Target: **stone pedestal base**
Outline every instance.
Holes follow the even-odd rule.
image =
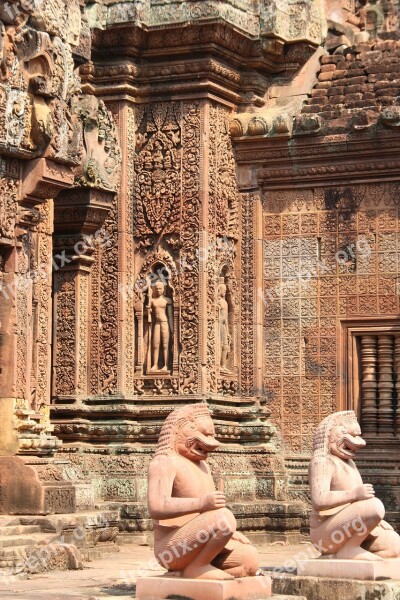
[[[75,489],[71,482],[55,478],[54,473],[56,466],[52,459],[25,457],[0,457],[0,514],[19,515],[39,515],[73,513],[76,509]]]
[[[400,579],[400,559],[388,559],[381,561],[326,559],[320,558],[302,561],[297,561],[297,574],[303,576],[338,578],[342,579],[365,580],[390,579]]]
[[[176,577],[171,577],[162,576],[158,577],[148,577],[138,578],[136,588],[136,596],[137,600],[162,600],[174,597],[189,600],[260,600],[271,597],[271,580],[268,576],[241,578],[232,580],[220,581],[201,579],[187,579]]]

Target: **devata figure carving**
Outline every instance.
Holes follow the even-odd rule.
[[[163,283],[159,281],[155,284],[152,299],[151,297],[149,308],[149,325],[153,324],[150,347],[151,349],[151,367],[150,371],[169,371],[168,366],[170,351],[170,340],[173,334],[173,311],[172,300],[164,295],[165,288]],[[160,358],[163,366],[160,369]]]
[[[220,368],[221,372],[225,373],[229,372],[228,365],[228,360],[230,349],[231,336],[229,330],[229,307],[226,298],[227,288],[225,284],[220,284],[218,290],[219,297],[218,301],[219,311],[220,343]]]
[[[225,493],[216,490],[207,461],[208,454],[219,446],[210,414],[206,404],[196,404],[174,410],[167,418],[161,430],[157,451],[149,466],[149,491],[148,502],[150,514],[154,521],[154,548],[157,561],[169,571],[186,578],[230,579],[255,575],[258,568],[258,557],[256,549],[246,537],[237,531],[234,515],[226,507]]]
[[[400,557],[400,537],[384,519],[385,510],[381,501],[377,499],[372,485],[363,483],[361,476],[353,460],[356,451],[367,444],[361,437],[360,426],[353,411],[337,412],[324,419],[318,427],[314,437],[314,450],[309,472],[309,477],[311,488],[312,512],[310,520],[310,528],[311,540],[326,557],[341,559],[377,560]]]

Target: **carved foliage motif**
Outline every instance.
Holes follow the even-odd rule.
[[[134,196],[135,203],[134,222],[135,237],[158,234],[178,233],[180,210],[181,133],[179,104],[158,103],[139,110],[137,116],[137,139],[135,162],[136,175],[135,179]]]
[[[118,209],[118,196],[116,196],[103,228],[107,235],[108,243],[100,249],[100,316],[99,324],[100,328],[99,343],[99,392],[105,394],[115,394],[118,388],[118,352],[120,335],[118,326],[119,278],[119,259],[118,226],[119,213]],[[117,115],[113,116],[117,119]]]
[[[108,394],[115,394],[118,388],[118,369],[119,359],[118,352],[120,336],[118,327],[119,277],[118,267],[119,263],[118,228],[118,200],[114,199],[108,216],[103,226],[107,243],[97,247],[93,255],[94,262],[91,268],[90,279],[91,302],[90,307],[90,366],[89,389],[91,395]],[[82,296],[82,309],[86,313],[88,308],[84,309],[85,302]],[[86,325],[83,320],[80,325],[86,332]],[[82,291],[86,297],[86,284],[81,284],[85,286]],[[121,360],[125,360],[124,356]]]
[[[136,241],[138,270],[136,277],[136,283],[146,279],[154,265],[164,265],[170,273],[174,306],[173,373],[179,367],[179,392],[184,393],[194,393],[198,391],[199,306],[199,242],[200,216],[200,135],[201,127],[200,104],[191,102],[161,103],[139,108],[136,112],[136,145],[133,201],[133,228]],[[142,382],[145,345],[143,322],[143,302],[140,298],[140,287],[133,285],[132,299],[135,305],[138,338],[135,343],[137,348],[135,361],[137,372],[135,386],[137,393],[148,393],[148,382]],[[174,381],[170,391],[161,381],[153,381],[154,393],[177,393],[178,387]],[[181,351],[178,364],[179,346]]]
[[[37,238],[39,276],[34,286],[34,293],[37,304],[36,345],[36,356],[35,381],[36,391],[33,408],[40,410],[48,404],[50,395],[51,336],[52,291],[51,286],[51,280],[48,274],[51,273],[53,213],[53,202],[49,200],[39,208],[41,219],[38,229]]]
[[[88,331],[87,326],[89,299],[89,276],[85,273],[79,273],[79,292],[78,325],[78,360],[77,387],[77,393],[86,397],[88,384],[87,379],[87,373],[88,367],[87,362],[88,358]]]
[[[126,255],[130,257],[134,257],[133,222],[133,197],[132,192],[134,184],[134,146],[133,141],[135,137],[135,112],[133,106],[128,106],[126,116],[127,141],[125,151],[127,158],[126,162],[127,176],[127,192],[121,191],[124,195],[125,209],[125,227],[127,232],[126,241]],[[122,300],[125,304],[125,326],[124,330],[125,340],[125,389],[127,394],[134,394],[134,370],[135,358],[134,353],[135,341],[134,332],[135,328],[134,319],[134,298],[132,294],[128,293],[123,295]],[[127,290],[131,290],[134,282],[134,260],[128,260],[126,267],[126,280],[123,282]]]
[[[29,379],[30,355],[32,339],[31,321],[32,301],[32,283],[29,275],[30,239],[30,235],[24,235],[21,241],[21,246],[18,252],[18,273],[16,291],[16,307],[17,339],[17,398],[24,400],[24,404],[23,408],[27,408],[31,401],[30,392],[28,384]]]
[[[241,329],[240,333],[241,345],[241,378],[240,382],[241,394],[244,396],[252,396],[254,389],[254,302],[255,304],[253,277],[250,265],[255,265],[254,230],[254,205],[255,199],[253,195],[244,193],[241,197],[241,218],[242,236],[241,259]]]
[[[73,395],[75,391],[75,342],[76,338],[75,323],[75,297],[76,293],[75,286],[75,273],[68,271],[59,271],[55,276],[55,293],[56,303],[55,308],[56,346],[54,354],[54,366],[56,375],[55,379],[56,385],[54,392],[56,396],[64,396]]]
[[[19,183],[16,179],[0,178],[0,237],[14,240],[17,211],[18,206],[17,202]]]
[[[183,106],[183,128],[182,139],[184,158],[182,172],[182,193],[184,200],[181,233],[181,263],[189,266],[182,270],[181,283],[181,339],[182,349],[180,359],[180,384],[182,393],[196,393],[198,384],[199,370],[198,350],[199,346],[199,317],[198,310],[200,289],[199,291],[199,283],[198,233],[200,229],[200,150],[201,128],[200,105],[194,102],[185,102]]]
[[[209,131],[210,149],[208,157],[209,183],[208,193],[209,203],[207,214],[208,243],[207,248],[202,249],[200,256],[202,260],[207,260],[207,389],[212,392],[216,392],[216,377],[217,345],[216,341],[217,333],[216,329],[217,317],[217,311],[216,307],[217,297],[218,279],[219,275],[217,266],[216,251],[216,220],[218,187],[217,183],[218,173],[218,156],[217,152],[218,140],[218,107],[214,104],[210,104],[209,111]]]
[[[100,278],[100,264],[101,248],[97,247],[93,256],[94,262],[91,271],[91,315],[90,338],[91,342],[90,363],[90,373],[89,394],[94,395],[99,394],[99,383],[100,357],[100,330],[101,326],[100,309],[100,295],[101,291]]]
[[[216,196],[215,200],[216,222],[216,231],[218,235],[237,237],[238,219],[238,193],[236,179],[236,166],[229,129],[230,112],[225,108],[211,105],[211,128],[215,122],[216,132],[215,138],[216,176]]]

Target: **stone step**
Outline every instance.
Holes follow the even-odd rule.
[[[106,527],[110,525],[116,525],[120,521],[119,510],[102,509],[104,510],[94,510],[71,513],[41,516],[24,516],[19,519],[23,525],[38,525],[43,532],[59,532],[63,530],[73,528],[79,525],[90,527]]]
[[[46,536],[40,533],[34,533],[30,535],[28,534],[26,535],[22,534],[17,537],[14,535],[8,536],[4,536],[0,537],[0,550],[6,548],[15,546],[17,541],[18,546],[32,546],[36,545],[46,538]]]
[[[19,517],[17,517],[10,515],[1,515],[0,518],[0,527],[12,526],[21,524],[21,521]]]
[[[6,537],[13,536],[30,534],[42,532],[40,526],[36,525],[22,526],[24,525],[14,525],[12,526],[8,526],[0,527],[0,538],[4,536]]]
[[[0,549],[0,561],[3,560],[7,560],[25,558],[26,554],[26,546],[12,546]]]

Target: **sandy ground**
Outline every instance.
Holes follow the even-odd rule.
[[[18,599],[25,600],[35,599],[52,600],[132,600],[135,596],[135,583],[138,575],[154,575],[163,573],[162,569],[156,567],[152,561],[153,555],[151,548],[132,545],[122,547],[120,552],[92,562],[85,563],[84,569],[79,571],[55,572],[33,575],[23,579],[0,580],[0,600]],[[312,549],[310,545],[291,546],[273,545],[259,548],[261,567],[268,567],[272,569],[285,564],[290,569],[291,559],[305,552],[311,555]]]

